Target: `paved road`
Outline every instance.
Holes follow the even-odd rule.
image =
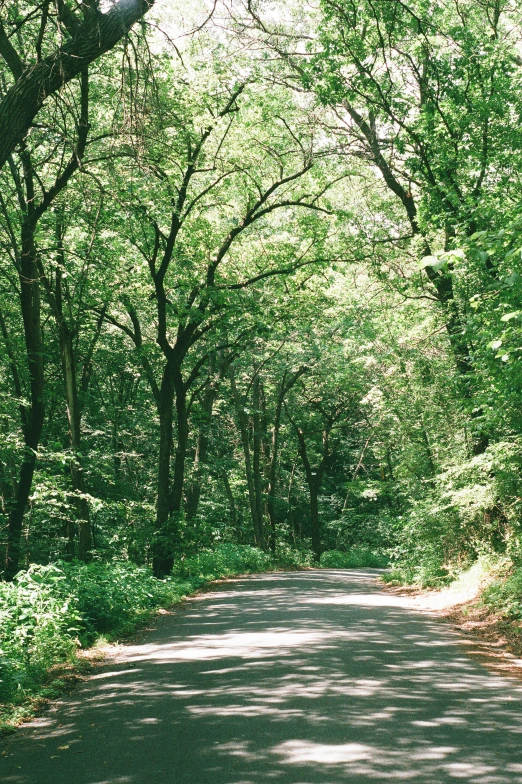
[[[490,672],[467,657],[456,634],[432,617],[414,612],[406,600],[380,592],[371,569],[262,575],[232,581],[186,603],[182,610],[161,618],[157,628],[139,645],[127,647],[121,655],[101,668],[78,692],[6,742],[8,755],[0,760],[1,784],[347,784],[378,782],[517,784],[522,783],[522,687]]]

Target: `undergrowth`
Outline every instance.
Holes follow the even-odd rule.
[[[76,655],[78,649],[91,646],[101,634],[111,640],[132,631],[158,607],[172,605],[197,587],[197,582],[172,578],[162,581],[155,579],[147,569],[126,563],[88,564],[58,562],[44,566],[34,565],[17,575],[12,583],[0,583],[0,728],[5,728],[22,719],[45,698],[56,697],[60,690],[60,682],[66,688],[75,673],[81,672],[85,665]]]
[[[484,605],[507,620],[516,622],[518,626],[522,620],[522,565],[513,565],[506,575],[502,575],[491,583],[484,591],[481,598]]]
[[[355,547],[346,552],[342,552],[337,550],[326,551],[321,555],[320,566],[324,568],[358,568],[363,567],[382,568],[388,566],[389,561],[383,554],[364,547]]]

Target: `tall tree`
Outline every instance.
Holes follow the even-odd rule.
[[[19,236],[17,236],[10,210],[13,206],[4,199],[2,205],[3,218],[11,245],[10,251],[18,277],[20,304],[26,350],[26,365],[29,382],[29,403],[21,406],[21,421],[25,445],[25,453],[21,464],[16,496],[10,505],[5,573],[5,579],[12,579],[18,568],[23,517],[31,490],[36,461],[36,456],[44,422],[44,345],[43,341],[40,282],[41,267],[37,244],[37,231],[39,224],[78,169],[85,151],[88,133],[89,90],[88,73],[85,69],[82,74],[79,101],[79,112],[76,122],[76,136],[74,140],[65,139],[61,161],[57,164],[55,174],[45,179],[38,172],[33,151],[24,143],[17,159],[10,158],[11,189],[18,211]],[[67,159],[68,146],[72,147]]]
[[[281,117],[283,95],[262,99],[261,85],[240,83],[231,88],[206,65],[213,92],[202,97],[202,108],[187,100],[187,92],[164,82],[158,85],[157,99],[162,101],[162,114],[154,130],[148,122],[146,134],[156,133],[157,146],[152,154],[137,156],[135,173],[141,180],[132,204],[132,222],[124,230],[133,249],[146,261],[153,300],[156,312],[156,343],[162,355],[161,381],[156,382],[149,373],[158,408],[160,441],[158,464],[157,541],[154,568],[158,576],[170,572],[177,535],[177,520],[182,511],[186,459],[189,441],[189,394],[207,360],[208,353],[198,354],[198,347],[223,332],[225,316],[237,319],[242,307],[242,291],[278,275],[289,275],[317,261],[325,231],[320,218],[307,221],[307,241],[292,242],[285,232],[268,240],[271,225],[277,227],[275,215],[283,212],[296,228],[303,219],[299,215],[306,212],[319,216],[329,212],[322,202],[331,182],[326,176],[313,177],[314,139],[308,125],[294,126],[291,105],[286,107],[288,119]],[[134,326],[126,331],[140,347],[144,333],[135,304],[127,311]],[[155,198],[152,203],[141,198],[155,188]],[[194,92],[201,87],[195,81]],[[176,437],[173,461],[174,429]]]

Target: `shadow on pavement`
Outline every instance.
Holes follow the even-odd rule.
[[[342,570],[256,576],[233,581],[187,603],[183,611],[163,618],[144,644],[127,647],[121,657],[102,668],[75,696],[24,730],[7,745],[7,756],[0,761],[0,780],[5,784],[254,784],[368,784],[372,782],[519,784],[522,780],[522,687],[481,668],[464,654],[457,635],[431,617],[412,611],[408,599],[380,593],[374,582],[375,570]]]

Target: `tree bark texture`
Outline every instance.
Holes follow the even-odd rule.
[[[287,371],[284,372],[278,392],[276,404],[270,449],[270,456],[268,470],[267,511],[270,527],[270,550],[275,555],[277,539],[277,531],[276,527],[277,519],[277,500],[276,496],[277,488],[277,464],[279,453],[279,436],[280,432],[282,411],[286,395],[299,379],[306,371],[306,367],[304,366],[289,377]]]
[[[153,571],[156,577],[163,577],[171,572],[174,560],[169,533],[171,498],[170,488],[171,466],[171,457],[173,434],[173,420],[174,386],[172,363],[170,358],[165,365],[159,392],[158,410],[160,425],[160,439],[158,461],[158,479],[156,509],[155,540],[153,546]]]
[[[265,546],[264,527],[263,500],[263,479],[262,456],[261,396],[261,381],[257,372],[253,382],[252,391],[253,413],[253,460],[252,467],[255,499],[256,517],[258,528],[261,532],[260,539]]]
[[[188,420],[187,399],[187,393],[180,369],[179,363],[176,360],[173,365],[173,378],[175,394],[176,416],[177,441],[175,453],[173,477],[170,500],[170,514],[176,517],[180,514],[182,507],[184,482],[189,430]]]
[[[325,470],[331,456],[329,448],[329,431],[334,422],[330,422],[328,427],[323,431],[323,452],[321,461],[315,470],[312,467],[308,455],[305,436],[302,430],[290,419],[296,433],[298,440],[298,450],[304,467],[306,480],[309,490],[310,512],[310,518],[312,549],[314,556],[314,560],[319,563],[322,550],[321,537],[321,528],[319,516],[318,502],[318,498]]]
[[[225,491],[229,505],[230,522],[231,526],[236,532],[237,541],[241,543],[242,533],[238,514],[232,489],[228,477],[227,471],[224,468],[221,473]]]
[[[186,514],[187,520],[192,520],[196,515],[198,510],[201,494],[202,472],[202,466],[206,463],[210,438],[210,429],[212,418],[213,407],[217,394],[217,386],[213,383],[212,376],[213,367],[211,362],[209,378],[205,386],[202,404],[202,410],[203,418],[199,428],[191,481],[185,491],[186,501]]]
[[[66,323],[63,320],[59,327],[59,336],[66,397],[67,413],[69,429],[69,438],[72,455],[70,467],[72,484],[75,495],[78,519],[78,556],[80,560],[87,561],[92,547],[92,541],[89,506],[85,496],[84,474],[80,456],[81,452],[81,414],[76,377],[76,361],[73,343],[73,334]]]
[[[81,72],[86,66],[111,49],[154,4],[154,0],[120,0],[112,5],[107,13],[98,12],[76,28],[74,35],[55,52],[35,64],[25,67],[0,103],[0,167],[2,167],[15,148],[25,137],[35,117],[43,105],[47,97],[59,90]]]

